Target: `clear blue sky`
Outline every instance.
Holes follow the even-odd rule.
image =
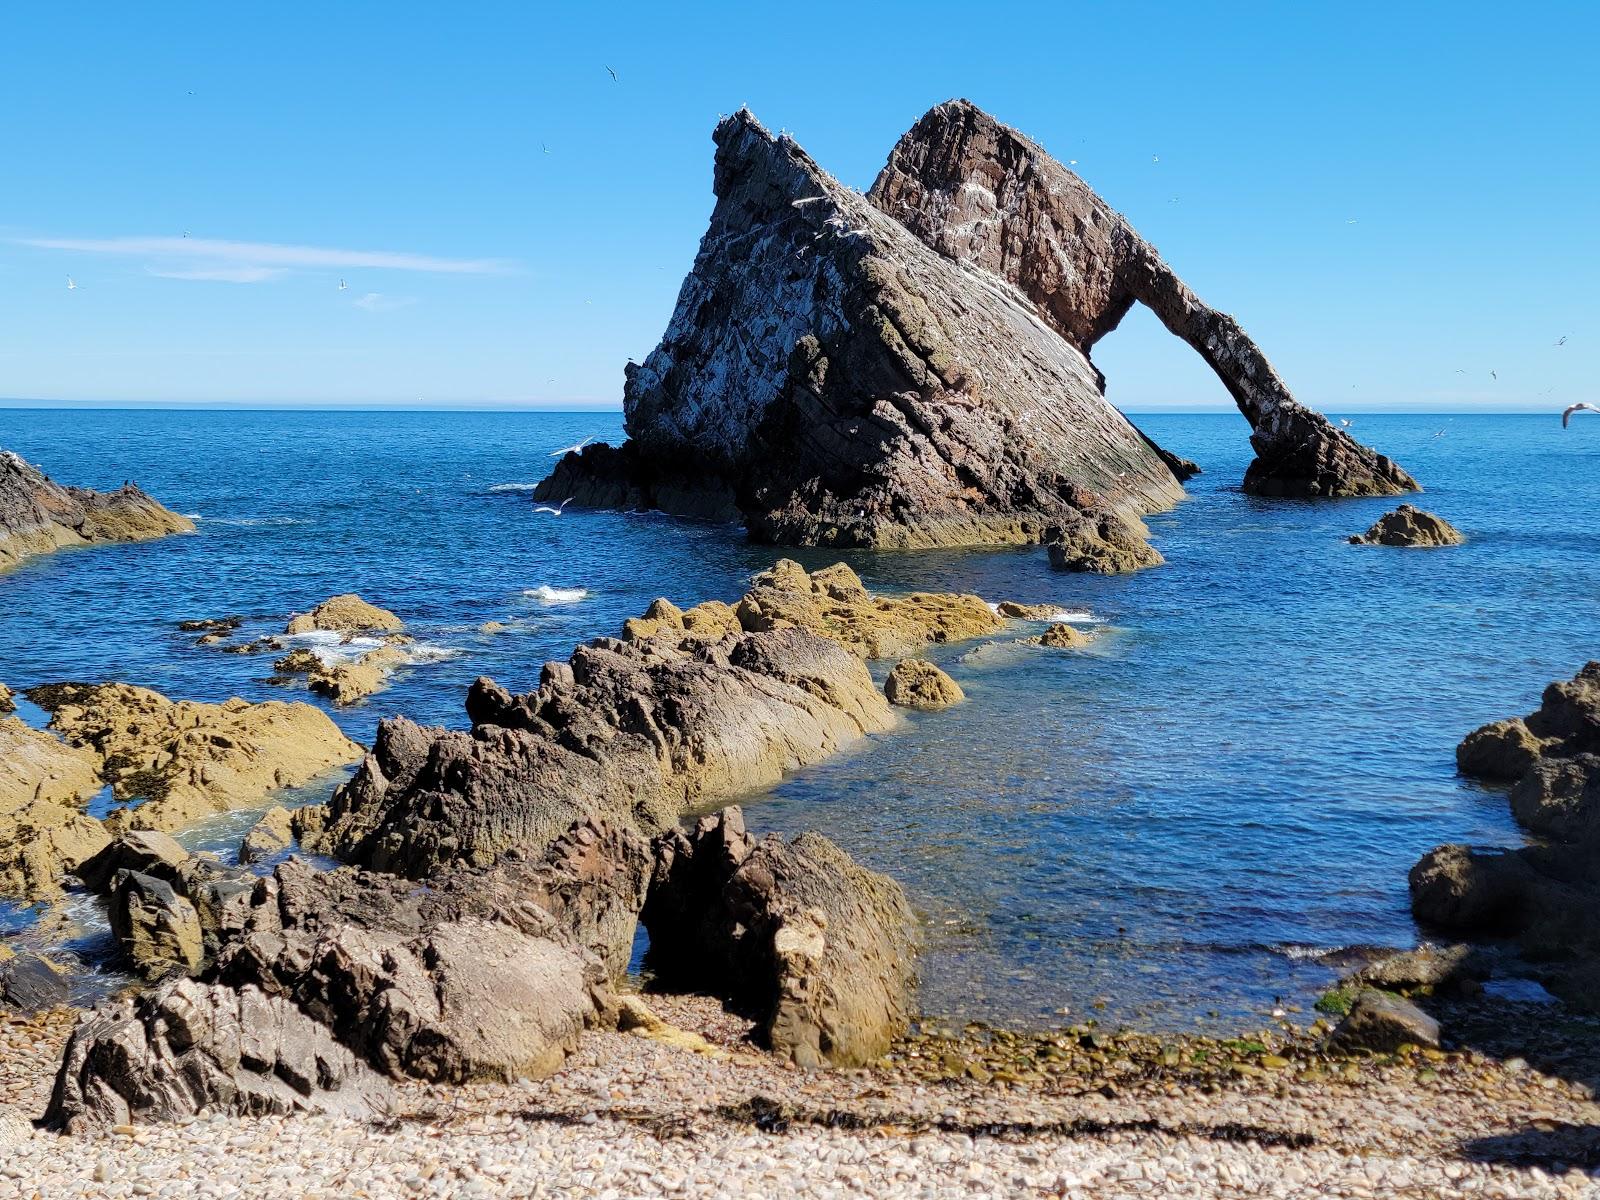
[[[0,104],[6,172],[0,211],[0,396],[58,401],[619,405],[624,361],[648,353],[663,329],[711,207],[711,127],[743,103],[772,128],[786,128],[845,183],[867,187],[897,136],[932,103],[965,95],[1066,159],[1153,242],[1206,300],[1239,316],[1304,401],[1334,411],[1412,407],[1503,409],[1595,398],[1600,365],[1600,179],[1594,123],[1600,112],[1600,19],[1593,4],[1289,4],[1123,3],[846,5],[218,4],[9,4],[0,18]],[[1226,394],[1191,354],[1139,311],[1096,352],[1115,403],[1132,410],[1226,404]]]

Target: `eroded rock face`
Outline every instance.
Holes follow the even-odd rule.
[[[1546,688],[1540,708],[1525,718],[1497,721],[1469,734],[1457,750],[1457,762],[1463,773],[1501,782],[1515,780],[1510,795],[1512,810],[1520,824],[1549,842],[1508,850],[1487,850],[1458,845],[1440,846],[1423,857],[1410,873],[1412,908],[1420,923],[1467,938],[1512,938],[1544,986],[1578,1007],[1600,1012],[1600,993],[1593,984],[1600,975],[1600,662],[1590,662],[1570,681],[1557,681]]]
[[[646,505],[700,516],[742,516],[753,539],[783,543],[889,548],[1028,543],[1082,511],[1140,513],[1168,507],[1182,494],[1173,466],[1104,399],[1098,374],[1079,350],[1047,328],[1027,301],[987,272],[942,256],[822,170],[789,137],[773,137],[743,110],[716,128],[715,211],[664,338],[643,364],[628,366],[624,403],[629,440],[621,449],[597,444],[564,459],[535,495],[585,504]]]
[[[1027,643],[1058,649],[1081,649],[1089,645],[1093,639],[1087,634],[1064,622],[1053,623],[1043,634],[1022,640]]]
[[[1403,503],[1397,509],[1382,516],[1363,534],[1350,536],[1350,544],[1375,545],[1398,547],[1441,547],[1461,544],[1466,540],[1460,531],[1436,515]]]
[[[391,1085],[286,997],[183,979],[133,1000],[117,1001],[94,1012],[71,1036],[46,1115],[47,1124],[75,1134],[122,1124],[177,1120],[207,1110],[249,1115],[283,1114],[299,1111],[329,1112],[358,1119],[382,1117],[391,1104]]]
[[[362,753],[321,710],[310,704],[273,702],[251,704],[237,697],[219,705],[171,700],[151,690],[118,683],[94,685],[66,683],[31,689],[27,696],[52,714],[50,725],[70,745],[94,752],[102,779],[111,784],[118,799],[146,798],[138,807],[115,812],[105,822],[113,831],[128,828],[172,830],[211,813],[256,806],[277,789],[303,785],[334,767],[357,760]]]
[[[966,696],[958,684],[937,666],[924,660],[908,659],[896,664],[885,682],[885,697],[894,705],[918,710],[935,711],[950,707],[963,701]]]
[[[170,511],[131,483],[109,493],[59,485],[13,452],[0,450],[0,572],[29,557],[65,547],[111,542],[143,541],[195,529],[191,520]]]
[[[1417,489],[1416,482],[1403,469],[1296,402],[1263,353],[1232,317],[1204,305],[1150,246],[1080,178],[1025,137],[963,99],[935,106],[900,140],[868,195],[871,202],[951,261],[978,266],[1012,284],[1033,303],[1039,316],[1083,354],[1120,323],[1134,302],[1144,303],[1175,334],[1195,349],[1218,376],[1252,426],[1251,441],[1257,455],[1246,473],[1244,490],[1266,495],[1301,496],[1394,495]]]
[[[116,878],[108,908],[112,929],[130,966],[148,978],[159,978],[174,974],[191,974],[199,969],[203,958],[203,936],[199,916],[192,904],[167,881],[137,872],[123,871]]]
[[[915,920],[901,887],[891,879],[860,867],[828,839],[809,832],[787,843],[774,836],[759,841],[746,833],[740,809],[730,808],[699,821],[691,832],[674,831],[657,839],[655,871],[642,918],[651,936],[651,962],[665,986],[709,991],[752,1012],[771,1048],[802,1066],[861,1066],[880,1057],[908,1024],[914,985]]]
[[[0,943],[0,1011],[7,1009],[31,1013],[67,1004],[69,999],[68,976],[63,969],[44,957],[27,950],[16,951]]]
[[[1126,573],[1160,565],[1165,561],[1162,555],[1145,541],[1145,530],[1128,519],[1108,514],[1086,514],[1046,531],[1045,541],[1050,563],[1057,570],[1103,574]]]

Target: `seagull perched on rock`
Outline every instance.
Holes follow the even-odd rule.
[[[563,513],[564,508],[573,501],[573,497],[569,497],[556,507],[552,507],[545,505],[536,506],[534,510],[537,513],[544,513],[560,517]]]
[[[550,457],[564,457],[569,453],[580,453],[585,446],[594,441],[594,437],[588,437],[574,445],[562,448],[549,454]]]
[[[1584,411],[1600,413],[1600,407],[1586,402],[1580,402],[1567,407],[1562,414],[1562,420],[1563,428],[1568,427],[1572,415],[1576,412]]]

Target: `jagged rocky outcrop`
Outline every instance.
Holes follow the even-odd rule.
[[[467,697],[470,732],[425,728],[399,717],[381,722],[372,751],[351,781],[335,793],[304,845],[350,862],[421,878],[452,862],[487,864],[511,845],[542,845],[577,819],[607,816],[652,833],[668,827],[682,811],[774,783],[790,770],[819,761],[867,733],[889,729],[895,720],[861,659],[912,652],[932,642],[952,641],[1001,628],[1000,619],[976,596],[922,594],[876,598],[842,565],[809,574],[796,563],[784,561],[756,578],[737,606],[711,602],[685,610],[662,600],[624,627],[623,638],[600,638],[576,649],[567,662],[546,663],[538,690],[517,696],[486,678],[474,684]]]
[[[130,482],[114,492],[99,492],[84,488],[61,486],[13,452],[0,449],[0,572],[29,557],[67,547],[99,543],[141,541],[194,530],[192,521],[172,512]]]
[[[775,137],[743,110],[716,127],[715,211],[664,338],[643,364],[629,364],[624,396],[628,442],[620,448],[597,444],[565,457],[535,495],[587,505],[651,506],[694,515],[742,518],[757,541],[882,548],[1027,543],[1084,512],[1137,515],[1170,506],[1182,493],[1174,465],[1105,400],[1098,374],[1079,350],[1048,327],[1024,296],[985,269],[938,254],[897,221],[829,176],[788,136]]]
[[[1462,773],[1511,785],[1512,815],[1539,841],[1518,849],[1484,849],[1456,844],[1440,846],[1423,857],[1410,872],[1412,908],[1420,923],[1464,938],[1511,939],[1545,987],[1577,1006],[1600,1012],[1600,662],[1590,662],[1570,681],[1558,681],[1546,687],[1539,710],[1526,717],[1494,722],[1468,735],[1456,750]]]
[[[1363,534],[1349,536],[1349,544],[1420,548],[1441,547],[1461,544],[1466,540],[1457,528],[1436,515],[1407,504],[1402,504],[1392,511],[1384,514]]]
[[[1167,329],[1193,347],[1215,372],[1250,423],[1256,457],[1245,474],[1244,490],[1270,496],[1357,496],[1402,494],[1419,486],[1405,470],[1297,402],[1265,356],[1233,317],[1206,306],[1133,228],[1074,173],[1033,142],[963,99],[933,107],[901,138],[868,195],[871,202],[952,261],[976,266],[1009,282],[1031,301],[1042,320],[1085,355],[1139,302],[1151,309]]]
[[[701,819],[690,832],[674,831],[656,840],[654,873],[642,917],[651,937],[650,960],[663,987],[712,992],[753,1014],[769,1047],[801,1066],[859,1066],[876,1061],[908,1026],[914,983],[914,917],[901,887],[891,879],[861,867],[828,839],[808,832],[787,843],[774,835],[758,840],[746,832],[740,809],[732,808]]]
[[[59,895],[61,876],[104,847],[110,837],[100,822],[83,811],[84,804],[102,788],[98,755],[66,745],[46,732],[33,729],[15,715],[0,715],[0,897],[34,901]]]
[[[165,985],[132,1001],[104,1007],[77,1029],[67,1047],[46,1120],[69,1129],[186,1117],[203,1109],[249,1113],[313,1109],[370,1115],[388,1096],[386,1077],[454,1081],[540,1077],[560,1067],[584,1027],[612,1019],[611,983],[625,971],[637,915],[644,902],[652,859],[649,843],[626,829],[584,822],[565,832],[539,855],[510,852],[490,870],[456,869],[420,888],[398,877],[344,868],[324,874],[293,858],[257,885],[243,918],[204,977]]]

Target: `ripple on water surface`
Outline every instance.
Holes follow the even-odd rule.
[[[1571,675],[1600,643],[1593,606],[1568,601],[1600,594],[1600,536],[1571,522],[1572,497],[1594,497],[1600,441],[1541,417],[1456,417],[1440,439],[1441,417],[1361,417],[1362,435],[1414,471],[1429,489],[1422,502],[1467,532],[1467,546],[1416,553],[1344,544],[1393,502],[1269,503],[1236,491],[1250,452],[1236,415],[1141,417],[1150,436],[1206,467],[1179,508],[1149,521],[1167,566],[1121,579],[1053,574],[1038,550],[846,556],[874,587],[974,590],[986,598],[1057,604],[1098,639],[1086,653],[1012,645],[1014,635],[937,652],[970,700],[802,773],[746,805],[754,829],[818,829],[909,887],[925,922],[924,1004],[936,1014],[1041,1023],[1092,1015],[1169,1029],[1260,1018],[1278,996],[1307,1007],[1333,974],[1316,952],[1345,946],[1413,944],[1404,873],[1439,841],[1514,842],[1504,797],[1456,778],[1452,747],[1476,723],[1529,709],[1548,680]],[[420,643],[459,652],[402,669],[390,690],[332,716],[362,742],[388,712],[462,728],[464,689],[480,673],[522,690],[578,640],[612,632],[655,597],[731,599],[776,552],[743,543],[728,527],[617,513],[535,514],[527,490],[557,446],[619,435],[613,414],[35,412],[0,411],[0,441],[70,482],[113,487],[132,477],[177,510],[204,514],[195,534],[158,543],[66,553],[25,565],[0,582],[0,679],[14,687],[61,679],[123,679],[194,699],[273,698],[269,658],[220,654],[175,631],[178,619],[240,613],[262,627],[350,589],[401,614]],[[248,821],[236,816],[184,836],[229,852]],[[472,633],[488,620],[510,626],[496,637]],[[800,554],[813,567],[840,555]]]

